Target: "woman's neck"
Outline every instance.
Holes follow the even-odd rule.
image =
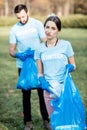
[[[49,40],[46,41],[46,46],[48,47],[52,47],[56,46],[56,45],[58,41],[58,39],[56,37],[55,39]]]

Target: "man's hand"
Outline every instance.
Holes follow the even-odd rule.
[[[24,52],[28,58],[29,57],[34,58],[34,54],[35,50],[31,50],[30,48],[28,49]]]
[[[23,61],[27,58],[25,53],[22,53],[16,52],[15,55],[16,58],[18,58]]]
[[[26,51],[19,53],[21,52],[16,52],[15,55],[16,58],[18,58],[23,61],[27,59],[25,58],[31,57],[29,58],[34,58],[34,52],[36,51],[32,50],[31,49],[30,47],[29,49],[26,50]]]

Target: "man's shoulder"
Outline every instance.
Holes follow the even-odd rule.
[[[30,17],[29,19],[33,21],[42,22],[40,20],[36,18]]]
[[[30,21],[38,24],[42,24],[42,22],[38,19],[30,17]]]
[[[15,30],[18,26],[19,23],[18,22],[14,24],[11,28],[11,30]]]

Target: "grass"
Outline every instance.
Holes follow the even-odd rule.
[[[10,27],[0,27],[0,68],[0,130],[23,130],[23,119],[21,115],[22,109],[22,98],[21,91],[15,89],[15,84],[16,86],[18,76],[17,73],[17,69],[15,63],[15,59],[10,57],[8,53],[9,49],[9,40],[8,38]],[[62,29],[62,30],[59,36],[60,38],[68,40],[71,42],[75,52],[75,57],[77,66],[77,70],[76,71],[72,73],[73,78],[78,88],[80,93],[87,113],[87,72],[87,30],[85,29],[73,29],[67,28],[69,29]],[[39,110],[38,98],[36,90],[33,90],[32,93],[31,97],[32,107],[32,115],[33,121],[35,128],[35,130],[44,130],[40,127],[42,127],[42,121],[41,116]]]

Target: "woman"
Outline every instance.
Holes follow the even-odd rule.
[[[48,81],[49,83],[53,88],[53,89],[55,92],[59,90],[59,92],[57,92],[58,96],[60,96],[60,91],[63,91],[63,87],[64,79],[66,72],[66,68],[67,66],[70,72],[71,72],[76,69],[76,66],[74,57],[74,53],[71,45],[69,41],[62,40],[58,39],[58,35],[61,30],[61,23],[60,19],[56,16],[51,16],[47,18],[44,24],[45,31],[47,39],[46,43],[41,45],[36,54],[37,63],[38,69],[38,73],[40,82],[43,82],[43,80]],[[49,92],[45,90],[44,92],[44,96],[46,105],[49,115],[50,116],[51,116],[53,109],[50,103],[50,101],[56,97],[56,95]],[[60,87],[57,89],[56,89],[59,85]]]

